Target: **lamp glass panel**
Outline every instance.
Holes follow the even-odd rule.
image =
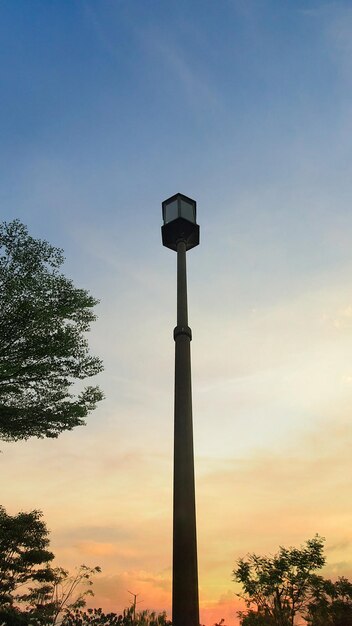
[[[181,216],[191,222],[195,223],[195,209],[194,205],[181,199]]]
[[[173,220],[178,218],[178,203],[177,199],[172,202],[166,205],[165,208],[165,223],[167,223]]]

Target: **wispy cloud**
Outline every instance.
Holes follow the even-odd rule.
[[[166,76],[165,85],[171,86],[174,82],[177,88],[171,91],[188,106],[199,119],[203,116],[209,117],[215,114],[220,115],[225,113],[220,93],[216,86],[216,80],[208,72],[204,58],[209,42],[203,42],[197,51],[197,38],[194,32],[182,33],[180,39],[184,45],[178,44],[176,40],[178,29],[173,33],[166,34],[164,30],[152,26],[140,30],[140,38],[146,50],[150,54],[157,68],[161,69]]]

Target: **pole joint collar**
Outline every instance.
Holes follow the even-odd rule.
[[[186,335],[191,341],[192,339],[192,332],[190,327],[186,326],[176,326],[173,334],[175,342],[177,338],[177,337],[181,335]]]

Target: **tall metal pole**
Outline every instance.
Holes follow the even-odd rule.
[[[188,326],[186,260],[186,243],[183,239],[177,242],[177,325],[174,331],[175,347],[175,397],[174,420],[174,474],[173,539],[173,588],[172,593],[173,614],[172,618],[173,626],[199,626],[199,611],[195,498],[192,410],[190,342],[192,337],[191,330]]]

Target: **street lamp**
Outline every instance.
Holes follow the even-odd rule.
[[[174,480],[173,503],[173,571],[172,594],[172,626],[199,626],[199,610],[195,494],[193,439],[191,375],[190,344],[192,337],[191,330],[188,325],[187,298],[186,252],[199,244],[199,227],[196,223],[196,202],[179,193],[162,202],[163,223],[162,230],[162,239],[163,245],[177,252],[177,325],[174,330],[175,350],[175,389],[174,412]]]

